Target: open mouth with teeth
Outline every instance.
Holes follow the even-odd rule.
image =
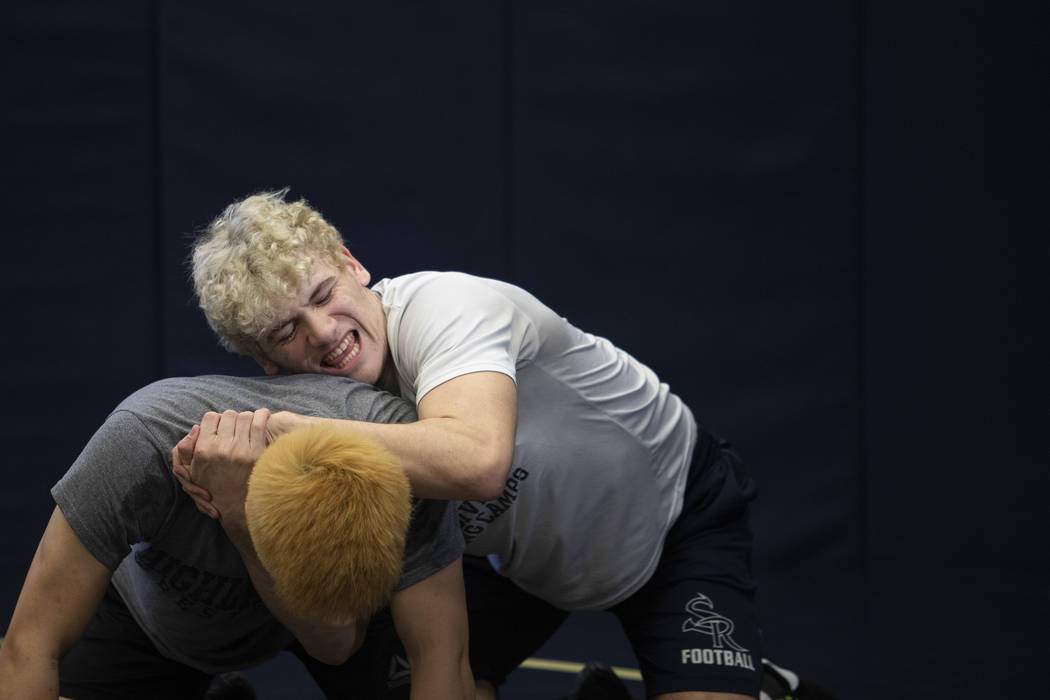
[[[323,367],[338,369],[345,368],[351,361],[357,357],[360,351],[360,343],[359,336],[357,331],[350,331],[344,337],[338,345],[329,353],[323,357],[321,363]]]

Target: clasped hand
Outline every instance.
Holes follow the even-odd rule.
[[[236,412],[229,409],[223,413],[208,412],[172,450],[173,473],[201,512],[223,522],[224,526],[243,522],[248,478],[255,463],[272,439],[267,430],[270,412],[267,408],[254,411]]]
[[[238,523],[243,523],[248,478],[255,463],[267,446],[280,435],[312,419],[286,410],[271,414],[268,408],[238,413],[229,409],[222,413],[208,412],[172,450],[173,473],[201,513],[220,520],[228,527],[231,519]]]

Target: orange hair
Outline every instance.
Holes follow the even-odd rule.
[[[245,507],[248,526],[257,555],[273,580],[277,594],[293,613],[335,624],[366,617],[388,603],[401,574],[407,530],[412,510],[410,485],[397,458],[378,443],[362,435],[345,432],[327,423],[300,428],[278,437],[257,462],[250,477]]]

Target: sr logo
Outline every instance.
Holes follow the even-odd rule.
[[[735,642],[731,636],[735,626],[732,620],[714,611],[714,605],[710,598],[701,593],[699,593],[686,604],[685,608],[690,617],[683,622],[682,631],[687,632],[696,632],[709,635],[712,641],[712,648],[721,649],[728,647],[734,650],[744,652],[749,651]]]

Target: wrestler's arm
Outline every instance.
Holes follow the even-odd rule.
[[[203,417],[199,429],[195,429],[172,449],[173,470],[186,470],[191,463],[193,473],[204,482],[215,496],[212,505],[227,536],[238,551],[258,594],[274,617],[294,635],[310,655],[322,662],[333,665],[341,664],[358,649],[363,641],[365,622],[352,622],[344,624],[325,624],[296,615],[285,606],[275,591],[272,579],[258,558],[249,533],[244,508],[248,474],[266,446],[266,423],[270,411],[264,410],[239,413],[227,410],[224,414],[208,413]]]
[[[55,700],[59,693],[59,660],[63,652],[80,637],[99,604],[113,573],[91,555],[71,528],[60,510],[56,507],[46,528],[32,562],[14,611],[10,626],[0,652],[0,685],[5,697],[33,700],[39,699]]]
[[[461,698],[472,699],[475,691],[468,653],[468,630],[461,559],[457,559],[453,564],[418,583],[394,594],[391,604],[391,610],[398,635],[405,647],[411,669],[411,699],[416,700]]]
[[[517,396],[514,381],[504,373],[486,371],[461,375],[443,383],[428,392],[418,404],[418,421],[407,423],[388,423],[314,417],[283,411],[270,415],[267,429],[271,439],[306,423],[329,422],[358,434],[364,434],[380,442],[400,459],[417,497],[447,500],[490,500],[498,497],[504,488],[513,455],[517,415]],[[175,474],[201,511],[215,518],[218,512],[209,505],[212,495],[193,470],[176,465]]]
[[[504,488],[513,455],[517,415],[517,396],[514,381],[504,373],[485,371],[461,375],[443,383],[428,392],[418,403],[418,421],[410,423],[378,423],[344,420],[332,421],[358,433],[363,433],[379,441],[400,459],[417,497],[451,500],[488,500],[498,497]],[[286,432],[303,423],[331,420],[281,412],[271,416],[271,431],[275,434]]]

